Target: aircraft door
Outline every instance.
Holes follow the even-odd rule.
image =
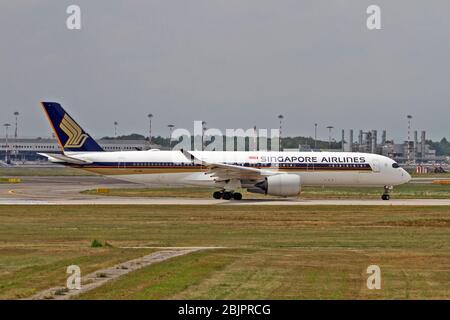
[[[119,170],[120,168],[124,168],[125,166],[125,158],[123,157],[119,157],[118,160],[118,166]]]
[[[380,164],[378,159],[374,159],[371,163],[371,165],[373,172],[378,173],[380,172]]]

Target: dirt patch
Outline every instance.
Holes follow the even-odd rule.
[[[81,278],[81,290],[70,290],[65,287],[55,287],[40,292],[28,298],[27,300],[67,300],[80,294],[101,286],[108,282],[109,282],[134,271],[153,264],[164,261],[171,258],[184,255],[201,250],[201,248],[187,248],[189,249],[166,250],[158,251],[140,258],[135,259],[116,265],[112,267],[96,271]]]
[[[389,221],[385,221],[378,223],[377,224],[377,225],[386,226],[391,226],[412,227],[435,227],[450,228],[450,219],[417,219],[415,220],[409,220]]]

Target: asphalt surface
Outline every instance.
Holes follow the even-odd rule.
[[[100,176],[59,176],[55,177],[22,177],[23,182],[18,184],[0,183],[0,205],[109,205],[219,205],[334,205],[355,205],[359,206],[372,205],[390,205],[441,206],[450,206],[450,199],[392,199],[388,201],[378,200],[349,199],[335,200],[330,199],[322,200],[313,200],[285,198],[275,199],[245,199],[238,201],[233,200],[229,201],[225,200],[182,198],[134,198],[80,194],[83,190],[102,188],[138,188],[144,186],[124,182]]]

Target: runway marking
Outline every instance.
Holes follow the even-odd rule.
[[[197,247],[191,247],[193,248],[175,249],[175,248],[154,252],[146,256],[118,264],[106,269],[98,270],[81,278],[81,290],[70,290],[65,287],[55,287],[41,291],[23,300],[68,300],[74,297],[99,287],[113,280],[135,271],[153,264],[165,261],[172,258],[189,254],[204,249]],[[146,247],[137,247],[141,249]]]

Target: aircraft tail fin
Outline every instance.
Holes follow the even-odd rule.
[[[104,151],[93,138],[79,126],[62,107],[59,103],[53,102],[41,102],[50,123],[62,149],[66,152],[97,152]]]

